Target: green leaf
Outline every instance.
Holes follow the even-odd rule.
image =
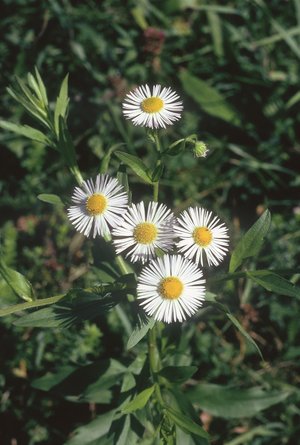
[[[76,159],[76,154],[74,145],[65,120],[66,119],[59,115],[59,133],[58,148],[66,164],[69,168],[71,172],[76,179],[79,185],[84,181],[79,170]]]
[[[254,387],[250,389],[235,388],[213,384],[200,384],[188,390],[188,395],[191,401],[196,404],[202,409],[210,413],[215,416],[226,418],[236,418],[251,417],[263,410],[285,400],[290,395],[290,391],[266,391],[259,387]]]
[[[33,289],[31,284],[23,275],[7,266],[1,258],[0,260],[0,273],[4,279],[17,296],[26,301],[31,301],[35,298]]]
[[[162,369],[158,372],[159,375],[167,379],[171,382],[179,383],[183,383],[194,375],[198,369],[196,366],[169,366]]]
[[[209,443],[207,439],[199,438],[199,436],[193,436],[189,433],[183,431],[180,427],[176,426],[176,443],[178,444],[191,445],[209,445]]]
[[[271,223],[271,215],[269,211],[270,210],[266,210],[261,216],[254,224],[244,235],[234,250],[231,257],[229,268],[229,272],[234,272],[242,263],[244,259],[257,255],[259,252],[263,243],[265,237],[269,231]]]
[[[143,408],[147,403],[151,396],[155,388],[154,385],[144,390],[136,396],[133,400],[129,402],[123,407],[122,412],[125,413],[130,413]]]
[[[186,416],[182,413],[175,410],[168,406],[166,407],[168,416],[178,427],[180,427],[183,431],[191,433],[203,438],[208,439],[209,439],[209,434],[199,425],[188,417]]]
[[[223,445],[243,445],[253,443],[253,440],[255,436],[266,437],[274,436],[278,436],[279,432],[278,429],[283,429],[284,425],[280,423],[270,422],[264,425],[255,427],[244,433],[240,434],[234,439],[227,442]]]
[[[103,437],[107,435],[109,431],[115,414],[115,410],[113,410],[99,416],[91,422],[87,424],[76,429],[71,439],[66,442],[65,445],[90,445],[94,441]],[[99,442],[94,442],[95,444]]]
[[[50,128],[50,126],[46,116],[44,110],[42,110],[38,107],[32,104],[32,102],[28,100],[25,94],[24,94],[22,90],[18,91],[16,89],[8,88],[7,87],[7,92],[18,102],[35,118],[48,128]]]
[[[192,75],[187,71],[185,70],[181,72],[180,77],[184,89],[202,108],[205,112],[213,116],[224,120],[238,126],[241,124],[239,116],[229,103],[227,103],[225,99],[218,90],[211,86],[206,82]]]
[[[282,277],[271,271],[265,270],[261,270],[257,271],[247,271],[247,275],[251,280],[260,285],[269,291],[271,291],[279,294],[298,298],[300,299],[300,288],[295,286],[294,284]]]
[[[255,348],[259,354],[262,359],[263,359],[263,356],[260,350],[260,349],[256,343],[253,339],[243,327],[240,323],[237,318],[228,311],[226,314],[229,319],[239,331]]]
[[[74,289],[67,294],[65,298],[58,303],[54,304],[49,307],[35,311],[20,318],[14,322],[15,325],[25,327],[36,327],[67,328],[84,320],[91,320],[101,315],[109,310],[117,304],[118,300],[117,296],[115,297],[108,293],[102,295],[80,289]]]
[[[138,323],[137,324],[129,338],[127,344],[127,348],[128,350],[132,348],[141,341],[144,336],[148,333],[149,329],[152,329],[155,323],[155,319],[150,319],[145,322],[142,321]]]
[[[76,367],[75,366],[69,367],[64,366],[54,373],[48,373],[42,377],[36,379],[32,382],[32,386],[37,389],[45,391],[50,391],[72,402],[81,403],[91,402],[104,404],[112,401],[112,393],[109,389],[121,383],[123,377],[127,372],[127,368],[115,359],[109,360],[100,360],[88,365]]]
[[[27,125],[22,125],[16,124],[2,120],[0,120],[0,127],[4,129],[23,136],[41,143],[45,145],[51,145],[51,144],[48,138],[42,132],[31,127]]]
[[[40,94],[42,95],[44,104],[47,105],[48,105],[48,101],[46,89],[41,77],[37,68],[36,66],[35,68],[35,73],[37,82],[38,82]]]
[[[217,296],[213,293],[207,292],[206,294],[205,301],[210,302],[217,307],[220,311],[224,312],[229,319],[240,332],[255,348],[259,354],[263,360],[263,356],[258,346],[251,336],[248,333],[243,327],[237,319],[229,310],[226,306],[220,303],[216,300]]]
[[[141,160],[136,156],[120,151],[115,151],[115,154],[120,160],[122,162],[131,168],[135,174],[145,182],[148,184],[152,184],[152,180],[151,179],[149,170]]]
[[[68,93],[68,77],[69,75],[67,74],[62,83],[61,86],[58,98],[57,99],[54,112],[54,119],[55,131],[58,136],[59,134],[59,119],[60,117],[65,118],[68,107],[69,102]]]
[[[64,204],[60,197],[58,195],[52,194],[40,194],[36,197],[40,200],[47,203],[59,206],[64,206]]]
[[[76,366],[62,366],[56,373],[50,372],[49,372],[43,376],[32,381],[31,386],[37,389],[44,391],[48,391],[63,381],[71,374],[76,370]]]
[[[156,167],[155,168],[152,174],[152,182],[156,182],[159,181],[164,171],[164,166],[165,165],[161,164]]]

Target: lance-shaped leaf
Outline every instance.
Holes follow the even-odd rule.
[[[34,298],[34,294],[33,289],[31,284],[23,275],[7,266],[1,258],[0,260],[0,273],[6,282],[14,292],[19,297],[26,301],[32,301]]]
[[[58,195],[52,194],[40,194],[36,197],[40,200],[47,203],[58,206],[64,206],[64,204],[60,197]]]
[[[269,291],[282,295],[293,297],[300,299],[300,288],[295,286],[294,284],[277,274],[271,271],[265,270],[260,270],[258,271],[247,271],[247,275],[251,280],[260,285]]]
[[[260,349],[256,343],[250,335],[244,328],[238,320],[230,311],[226,306],[218,302],[216,299],[217,296],[213,293],[207,292],[206,295],[205,301],[210,302],[218,309],[226,314],[226,315],[233,324],[246,339],[252,344],[259,354],[263,360],[263,356],[260,350]]]
[[[216,416],[227,418],[236,418],[251,417],[263,410],[285,400],[292,392],[287,390],[281,391],[276,390],[270,391],[266,391],[259,387],[255,387],[248,389],[235,388],[214,384],[200,384],[193,387],[188,390],[188,395],[191,401],[196,404],[202,409]]]
[[[163,377],[167,379],[171,382],[179,383],[183,383],[194,375],[198,369],[196,366],[167,366],[159,371],[158,374]]]
[[[151,175],[148,168],[145,165],[141,160],[141,159],[136,156],[120,151],[115,151],[115,154],[120,160],[122,162],[131,168],[134,173],[145,182],[149,184],[152,184]]]
[[[226,100],[218,90],[210,85],[205,81],[194,76],[185,70],[179,75],[184,89],[202,108],[207,113],[215,117],[219,118],[236,125],[240,125],[240,117],[231,105]]]
[[[139,321],[133,331],[128,340],[127,345],[127,349],[131,349],[132,348],[141,341],[144,336],[148,333],[149,329],[152,329],[155,323],[155,319],[149,319],[146,321]]]
[[[201,437],[205,439],[209,439],[209,434],[198,424],[182,413],[175,410],[168,406],[166,407],[168,416],[179,428],[181,428],[183,431],[194,434]]]
[[[130,413],[143,408],[146,404],[150,398],[154,390],[154,386],[152,386],[144,390],[136,396],[133,400],[129,402],[123,407],[122,412],[126,413]]]
[[[118,295],[107,293],[103,295],[83,290],[84,289],[74,289],[68,293],[65,298],[49,307],[35,311],[22,317],[15,321],[16,325],[24,327],[36,327],[67,328],[84,320],[92,320],[106,312],[116,305],[118,302]],[[119,291],[119,295],[121,295],[123,291]]]
[[[57,99],[54,112],[54,121],[55,131],[58,136],[59,134],[59,119],[60,117],[65,118],[67,111],[69,102],[68,93],[68,73],[62,82],[58,98]]]
[[[269,211],[270,210],[266,210],[261,216],[254,224],[244,235],[234,250],[231,257],[229,268],[229,272],[234,272],[242,263],[244,259],[255,256],[259,253],[265,237],[270,229],[271,221],[271,215]]]
[[[9,122],[2,120],[0,120],[0,127],[4,129],[23,136],[30,139],[41,143],[45,145],[51,145],[51,143],[47,136],[45,135],[40,131],[34,128],[27,125],[21,125]]]
[[[106,442],[100,442],[101,438],[105,439],[109,431],[115,414],[115,410],[113,410],[101,415],[97,417],[89,423],[76,429],[72,435],[71,439],[66,442],[65,445],[93,445],[105,443]]]

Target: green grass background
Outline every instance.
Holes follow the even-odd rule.
[[[3,0],[1,4],[0,77],[0,114],[3,119],[30,124],[30,119],[5,91],[16,75],[23,78],[37,66],[54,103],[63,77],[69,72],[70,102],[69,127],[75,143],[80,168],[86,178],[95,175],[106,150],[115,143],[125,143],[127,151],[142,157],[147,163],[145,132],[124,121],[120,110],[125,93],[137,85],[158,83],[173,87],[185,102],[182,120],[162,134],[163,143],[167,144],[193,133],[206,142],[210,150],[207,159],[197,159],[187,151],[176,157],[169,157],[161,188],[160,199],[179,211],[189,205],[199,204],[216,212],[229,225],[232,246],[266,208],[272,212],[272,228],[260,257],[252,261],[252,267],[282,270],[286,277],[295,283],[299,280],[299,176],[300,82],[300,0],[205,1],[195,0],[137,1]],[[191,328],[189,324],[184,328],[181,341],[191,364],[198,366],[196,380],[235,386],[294,389],[288,400],[251,417],[227,419],[202,413],[202,419],[212,436],[214,445],[232,445],[297,444],[299,439],[299,360],[300,352],[299,301],[295,298],[279,296],[242,280],[234,284],[219,285],[213,290],[224,299],[263,351],[265,363],[222,316],[212,311],[205,312]],[[74,181],[55,152],[41,145],[1,130],[0,137],[0,217],[2,254],[8,265],[26,275],[41,298],[86,285],[96,277],[90,265],[92,242],[75,233],[67,220],[65,212],[38,201],[37,194],[50,192],[68,198],[74,187]],[[58,393],[46,393],[32,387],[32,380],[64,365],[89,363],[97,358],[126,357],[124,346],[127,340],[119,319],[112,310],[108,317],[67,330],[14,327],[12,316],[1,320],[0,375],[0,444],[64,444],[75,427],[87,423],[103,410],[101,405],[73,403]],[[134,202],[150,194],[149,189],[130,176]],[[0,305],[14,304],[14,298],[0,281]],[[110,170],[114,175],[119,161],[113,157]],[[170,327],[169,335],[178,342],[177,329]]]

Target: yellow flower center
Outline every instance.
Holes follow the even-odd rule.
[[[159,292],[163,298],[171,300],[176,299],[178,299],[182,293],[183,289],[183,284],[180,279],[176,277],[171,276],[165,278],[160,282],[159,287]]]
[[[105,196],[101,194],[92,194],[87,200],[86,204],[86,208],[88,212],[91,216],[94,216],[102,214],[105,210],[107,206],[107,200]]]
[[[137,225],[134,230],[133,235],[136,242],[142,244],[149,244],[153,242],[156,239],[157,235],[157,230],[156,226],[152,223],[146,222],[144,222]]]
[[[212,232],[206,227],[196,227],[193,232],[193,238],[196,244],[197,244],[202,247],[206,247],[211,243],[213,236],[212,237]]]
[[[155,113],[161,111],[164,105],[164,103],[162,99],[158,97],[149,97],[151,98],[144,99],[141,104],[141,110],[147,113]]]

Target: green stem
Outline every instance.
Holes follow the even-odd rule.
[[[121,256],[119,255],[117,255],[115,259],[117,265],[121,273],[125,275],[129,273],[128,269],[125,262]],[[105,238],[106,242],[111,242],[112,240],[111,236],[109,233],[108,235],[104,235],[104,240]]]
[[[162,396],[158,380],[157,372],[158,370],[159,359],[156,341],[156,325],[154,325],[152,329],[149,330],[148,335],[148,350],[149,358],[150,370],[154,385],[155,385],[155,392],[156,398],[160,405],[163,407],[165,406]]]
[[[121,273],[125,275],[129,273],[126,265],[123,259],[120,255],[117,255],[115,261],[116,259],[116,264],[117,264]]]
[[[64,297],[66,295],[57,295],[59,296],[55,296],[47,298],[37,300],[23,303],[10,306],[1,310],[0,311],[0,317],[15,313],[15,312],[19,312],[30,308],[35,308],[55,303]]]
[[[158,168],[161,164],[162,163],[161,158],[161,146],[157,130],[155,132],[154,130],[153,136],[155,141],[155,145],[157,154],[156,168]],[[153,199],[156,203],[158,201],[159,185],[159,180],[153,184]]]

